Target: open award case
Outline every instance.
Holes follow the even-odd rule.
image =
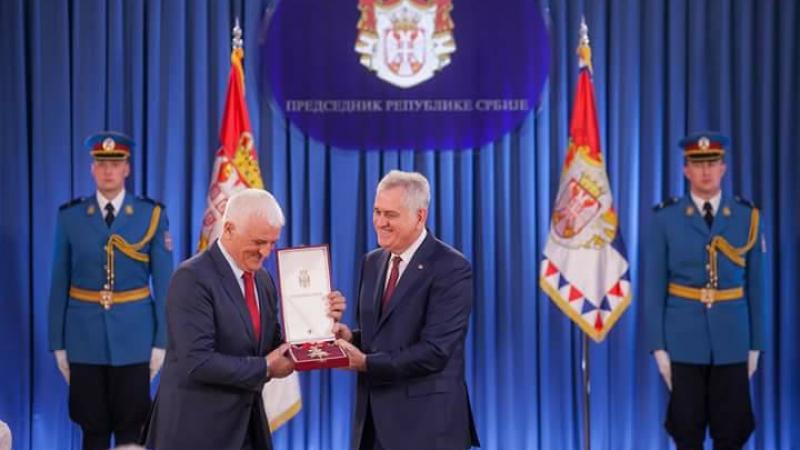
[[[283,325],[285,339],[290,345],[290,354],[295,364],[295,369],[301,371],[348,366],[349,362],[347,356],[340,347],[336,345],[332,329],[333,319],[328,316],[328,294],[331,290],[331,275],[329,249],[327,245],[279,249],[276,253]]]

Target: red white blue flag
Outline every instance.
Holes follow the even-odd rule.
[[[570,126],[570,138],[552,216],[551,226],[540,269],[540,286],[556,305],[588,335],[598,342],[602,340],[630,303],[631,289],[626,251],[619,232],[619,225],[600,144],[596,107],[592,82],[591,52],[586,27],[581,25],[581,42],[578,49],[580,71]]]

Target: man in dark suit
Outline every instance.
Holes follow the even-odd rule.
[[[232,196],[227,203],[220,238],[206,251],[182,263],[172,278],[167,299],[167,351],[159,388],[146,436],[146,447],[160,450],[207,449],[211,450],[240,449],[267,450],[273,448],[261,396],[262,387],[269,378],[283,378],[294,370],[293,362],[285,355],[289,344],[282,344],[282,333],[277,317],[277,293],[271,277],[262,267],[279,238],[284,219],[280,206],[271,194],[261,189],[247,189]],[[344,307],[344,300],[339,293],[331,293],[331,316],[338,320]]]
[[[428,181],[419,173],[392,171],[379,182],[373,212],[373,222],[380,247],[363,258],[359,288],[357,318],[359,328],[351,332],[343,323],[337,326],[338,341],[350,358],[350,368],[358,371],[357,395],[353,435],[353,449],[464,449],[479,444],[473,421],[465,379],[464,345],[473,298],[473,282],[471,265],[459,252],[435,238],[425,229],[430,193]]]

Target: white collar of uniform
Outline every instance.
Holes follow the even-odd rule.
[[[710,202],[712,207],[712,214],[716,215],[720,205],[721,201],[721,189],[716,195],[709,199],[705,200],[696,195],[690,191],[690,195],[693,202],[701,215],[704,213],[703,206],[706,201]]]
[[[422,244],[427,236],[427,231],[424,227],[421,233],[411,246],[408,247],[405,251],[398,255],[392,255],[395,256],[400,256],[403,263],[408,263],[413,257],[416,252]]]
[[[110,203],[114,206],[114,214],[118,215],[121,209],[126,193],[124,187],[117,195],[115,198],[110,200],[105,198],[100,192],[101,191],[96,191],[96,198],[99,205],[101,211],[105,216],[105,209],[107,204]]]
[[[222,239],[218,239],[219,249],[220,247],[221,252],[230,266],[236,278],[240,283],[238,284],[243,285],[242,281],[242,277],[245,271],[238,267],[238,266],[230,255],[227,251],[221,240]]]

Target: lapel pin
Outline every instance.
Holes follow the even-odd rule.
[[[732,214],[731,213],[730,209],[726,206],[724,208],[723,206],[722,212],[724,216],[728,217]]]
[[[694,208],[692,206],[688,206],[686,210],[686,215],[688,216],[692,216],[694,213]]]
[[[94,205],[89,205],[87,209],[87,215],[93,215],[95,211],[95,209]]]
[[[130,205],[126,205],[124,209],[126,214],[128,215],[132,215],[133,213],[133,207]]]
[[[421,264],[419,264],[418,267],[419,270],[421,270],[425,267]]]

